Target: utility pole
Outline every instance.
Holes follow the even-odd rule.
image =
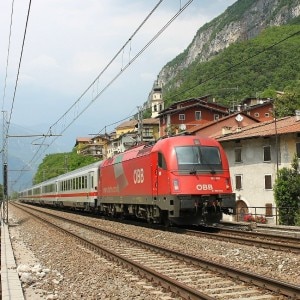
[[[138,135],[140,140],[138,141],[143,142],[143,118],[142,114],[143,110],[141,106],[139,106],[137,107],[138,111]]]
[[[2,157],[3,171],[3,189],[2,210],[2,219],[4,223],[8,224],[8,186],[7,188],[8,180],[8,140],[7,135],[8,131],[7,112],[2,110],[3,114],[3,137],[2,135],[3,141]]]

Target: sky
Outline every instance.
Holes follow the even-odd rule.
[[[17,130],[26,129],[33,134],[46,134],[51,126],[55,135],[63,128],[63,134],[56,139],[56,152],[66,152],[72,150],[77,137],[87,137],[95,134],[113,131],[120,121],[136,113],[138,107],[146,101],[153,84],[163,66],[186,49],[200,27],[226,10],[236,0],[194,0],[168,27],[165,31],[146,48],[135,60],[131,61],[188,0],[166,0],[161,3],[129,43],[129,39],[157,4],[159,0],[105,0],[54,0],[32,1],[29,16],[21,63],[20,59],[27,14],[30,0],[14,0],[14,6],[10,40],[9,38],[12,1],[0,1],[0,70],[1,110],[7,112],[7,117]],[[107,69],[108,64],[122,48],[127,41],[128,43]],[[19,75],[17,79],[19,65]]]

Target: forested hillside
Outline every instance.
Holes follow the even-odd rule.
[[[36,184],[38,183],[57,176],[65,173],[79,168],[97,161],[94,157],[90,156],[77,155],[75,148],[72,152],[66,153],[49,154],[44,158],[42,163],[40,164],[36,173],[32,182]]]
[[[178,73],[164,88],[164,96],[166,107],[171,103],[180,100],[192,97],[198,97],[209,94],[216,98],[218,102],[229,105],[238,102],[247,97],[267,96],[272,95],[272,91],[283,91],[287,89],[300,90],[300,19],[298,18],[292,21],[297,24],[275,27],[271,27],[265,30],[257,37],[253,39],[236,43],[231,45],[216,57],[207,62],[200,63],[197,61],[193,62],[190,66]]]

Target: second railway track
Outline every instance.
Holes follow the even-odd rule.
[[[220,229],[220,232],[216,233],[212,233],[204,232],[193,230],[187,230],[186,234],[198,236],[203,236],[220,240],[225,241],[240,243],[246,245],[256,246],[262,248],[292,252],[296,253],[300,253],[300,240],[298,237],[284,236],[277,236],[274,234],[270,234],[258,232],[253,232],[236,230],[224,229]]]
[[[176,294],[185,299],[284,299],[283,295],[293,299],[299,299],[300,289],[296,286],[266,277],[248,272],[242,271],[209,261],[193,257],[168,249],[109,232],[71,220],[56,216],[49,215],[43,220],[51,218],[53,221],[47,220],[61,230],[64,230],[78,239],[88,247],[124,265],[152,281],[154,281]],[[36,212],[33,214],[40,214],[43,212]]]

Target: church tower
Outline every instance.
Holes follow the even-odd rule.
[[[162,98],[162,83],[160,83],[157,79],[154,83],[152,90],[149,96],[150,96],[149,98],[151,106],[151,118],[153,118],[157,117],[161,110],[162,111],[164,108],[164,102]]]

